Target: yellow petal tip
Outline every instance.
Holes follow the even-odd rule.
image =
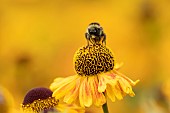
[[[135,81],[134,84],[135,85],[139,82],[141,81],[139,79]]]

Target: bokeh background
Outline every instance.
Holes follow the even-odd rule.
[[[127,96],[121,101],[117,101],[113,103],[108,99],[108,106],[111,113],[119,112],[120,113],[135,113],[170,113],[170,64],[170,0],[0,0],[0,86],[2,87],[0,90],[0,113],[14,113],[9,110],[3,110],[2,108],[19,110],[25,94],[29,89],[40,86],[47,87],[52,83],[53,79],[60,76],[64,77],[75,74],[73,62],[73,55],[78,48],[86,44],[86,42],[84,34],[89,23],[94,22],[99,22],[103,27],[107,37],[107,45],[114,51],[116,63],[124,62],[124,65],[120,71],[129,77],[134,80],[140,79],[140,83],[135,86],[134,90],[137,95],[133,98]],[[91,108],[86,109],[86,113],[102,113],[102,109],[100,108],[91,107]]]

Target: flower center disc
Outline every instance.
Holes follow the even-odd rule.
[[[76,72],[80,75],[90,76],[91,75],[96,75],[100,73],[109,71],[113,69],[114,65],[114,61],[113,56],[111,52],[108,48],[105,47],[107,46],[103,46],[99,44],[94,44],[96,45],[92,45],[85,47],[80,48],[75,54],[74,58],[75,68]]]

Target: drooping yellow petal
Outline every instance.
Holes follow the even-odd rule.
[[[59,88],[54,91],[52,96],[56,98],[57,99],[58,99],[64,96],[65,94],[66,96],[66,92],[67,93],[72,89],[73,89],[75,85],[74,84],[70,84],[68,85],[67,83],[67,85]]]
[[[80,83],[79,96],[80,106],[83,107],[84,107],[83,94],[83,87],[84,81],[82,81],[81,85]]]
[[[81,84],[79,92],[79,96],[80,104],[82,107],[86,106],[84,107],[88,107],[92,105],[92,100],[91,89],[89,84],[87,80],[89,79],[86,77],[84,77],[84,79]]]
[[[100,92],[104,92],[106,88],[106,83],[104,82],[106,82],[104,78],[105,77],[99,76],[97,77],[99,77],[99,81],[98,90]]]
[[[102,93],[103,92],[105,92],[107,83],[111,80],[112,80],[112,77],[110,76],[105,75],[107,74],[101,74],[103,75],[98,75],[99,84],[98,87],[98,91]]]
[[[133,97],[134,95],[135,97],[135,94],[132,89],[132,86],[134,86],[141,80],[136,80],[135,82],[131,80],[131,79],[119,72],[115,70],[111,71],[117,75],[115,76],[119,76],[119,80],[120,86],[124,92],[124,93],[128,94]]]
[[[115,96],[118,100],[122,100],[123,98],[123,96],[121,92],[122,92],[122,91],[119,86],[118,83],[117,79],[114,80],[110,82],[110,86],[113,91]]]
[[[116,70],[115,68],[114,71],[113,69],[110,73],[106,73],[106,75],[113,77],[112,78],[107,84],[106,91],[107,95],[113,102],[115,101],[115,97],[119,100],[123,99],[123,97],[127,94],[131,96],[132,98],[135,94],[132,89],[132,86],[136,85],[137,81],[138,82],[140,81],[138,80],[134,82],[130,79]],[[115,96],[112,96],[113,95]]]
[[[89,77],[90,84],[93,98],[93,102],[95,106],[102,106],[105,102],[106,104],[106,99],[103,93],[98,92],[98,81],[97,77],[93,76],[95,77]]]
[[[63,101],[69,104],[70,104],[74,101],[75,101],[78,96],[79,92],[80,82],[81,84],[80,78],[79,78],[75,81],[76,83],[74,87],[71,91],[66,94]]]
[[[55,82],[51,84],[53,85],[50,86],[50,90],[51,88],[53,92],[53,98],[54,96],[57,100],[58,99],[62,97],[72,89],[73,89],[75,85],[74,80],[78,77],[74,76],[69,77],[62,80],[64,81],[58,81],[57,79],[58,83]],[[73,84],[70,84],[71,83]]]
[[[127,94],[129,94],[131,96],[135,96],[134,92],[132,91],[132,87],[126,79],[119,77],[118,81],[122,90]]]
[[[84,94],[84,99],[85,103],[84,101],[86,107],[90,107],[92,105],[92,101],[91,88],[88,81],[88,77],[86,80],[85,78],[85,82],[84,86],[85,84],[83,92]]]
[[[121,87],[125,93],[129,94],[129,93],[131,89],[131,87],[128,81],[120,77],[119,76],[118,81]]]
[[[50,85],[50,89],[53,91],[60,87],[65,85],[68,84],[75,79],[76,79],[77,75],[73,75],[75,76],[71,76],[64,78],[56,78],[52,84]]]
[[[114,69],[113,71],[112,69],[112,72],[119,76],[120,76],[127,80],[130,84],[130,85],[134,86],[141,80],[136,80],[135,82],[133,81],[129,78],[123,74],[119,72]]]
[[[112,87],[109,85],[107,85],[106,93],[109,98],[110,98],[112,102],[115,102],[115,97]]]

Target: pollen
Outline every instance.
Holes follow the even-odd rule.
[[[25,111],[32,111],[34,113],[38,113],[44,110],[51,109],[57,105],[58,105],[59,100],[57,100],[53,97],[49,97],[48,99],[42,100],[40,99],[36,100],[32,103],[24,105],[24,104],[21,105],[24,112]]]
[[[100,44],[92,44],[94,45],[85,46],[81,48],[75,53],[74,58],[75,69],[78,74],[78,75],[87,76],[91,76],[96,75],[98,74],[107,72],[112,70],[114,66],[114,59],[112,53],[107,47]]]

